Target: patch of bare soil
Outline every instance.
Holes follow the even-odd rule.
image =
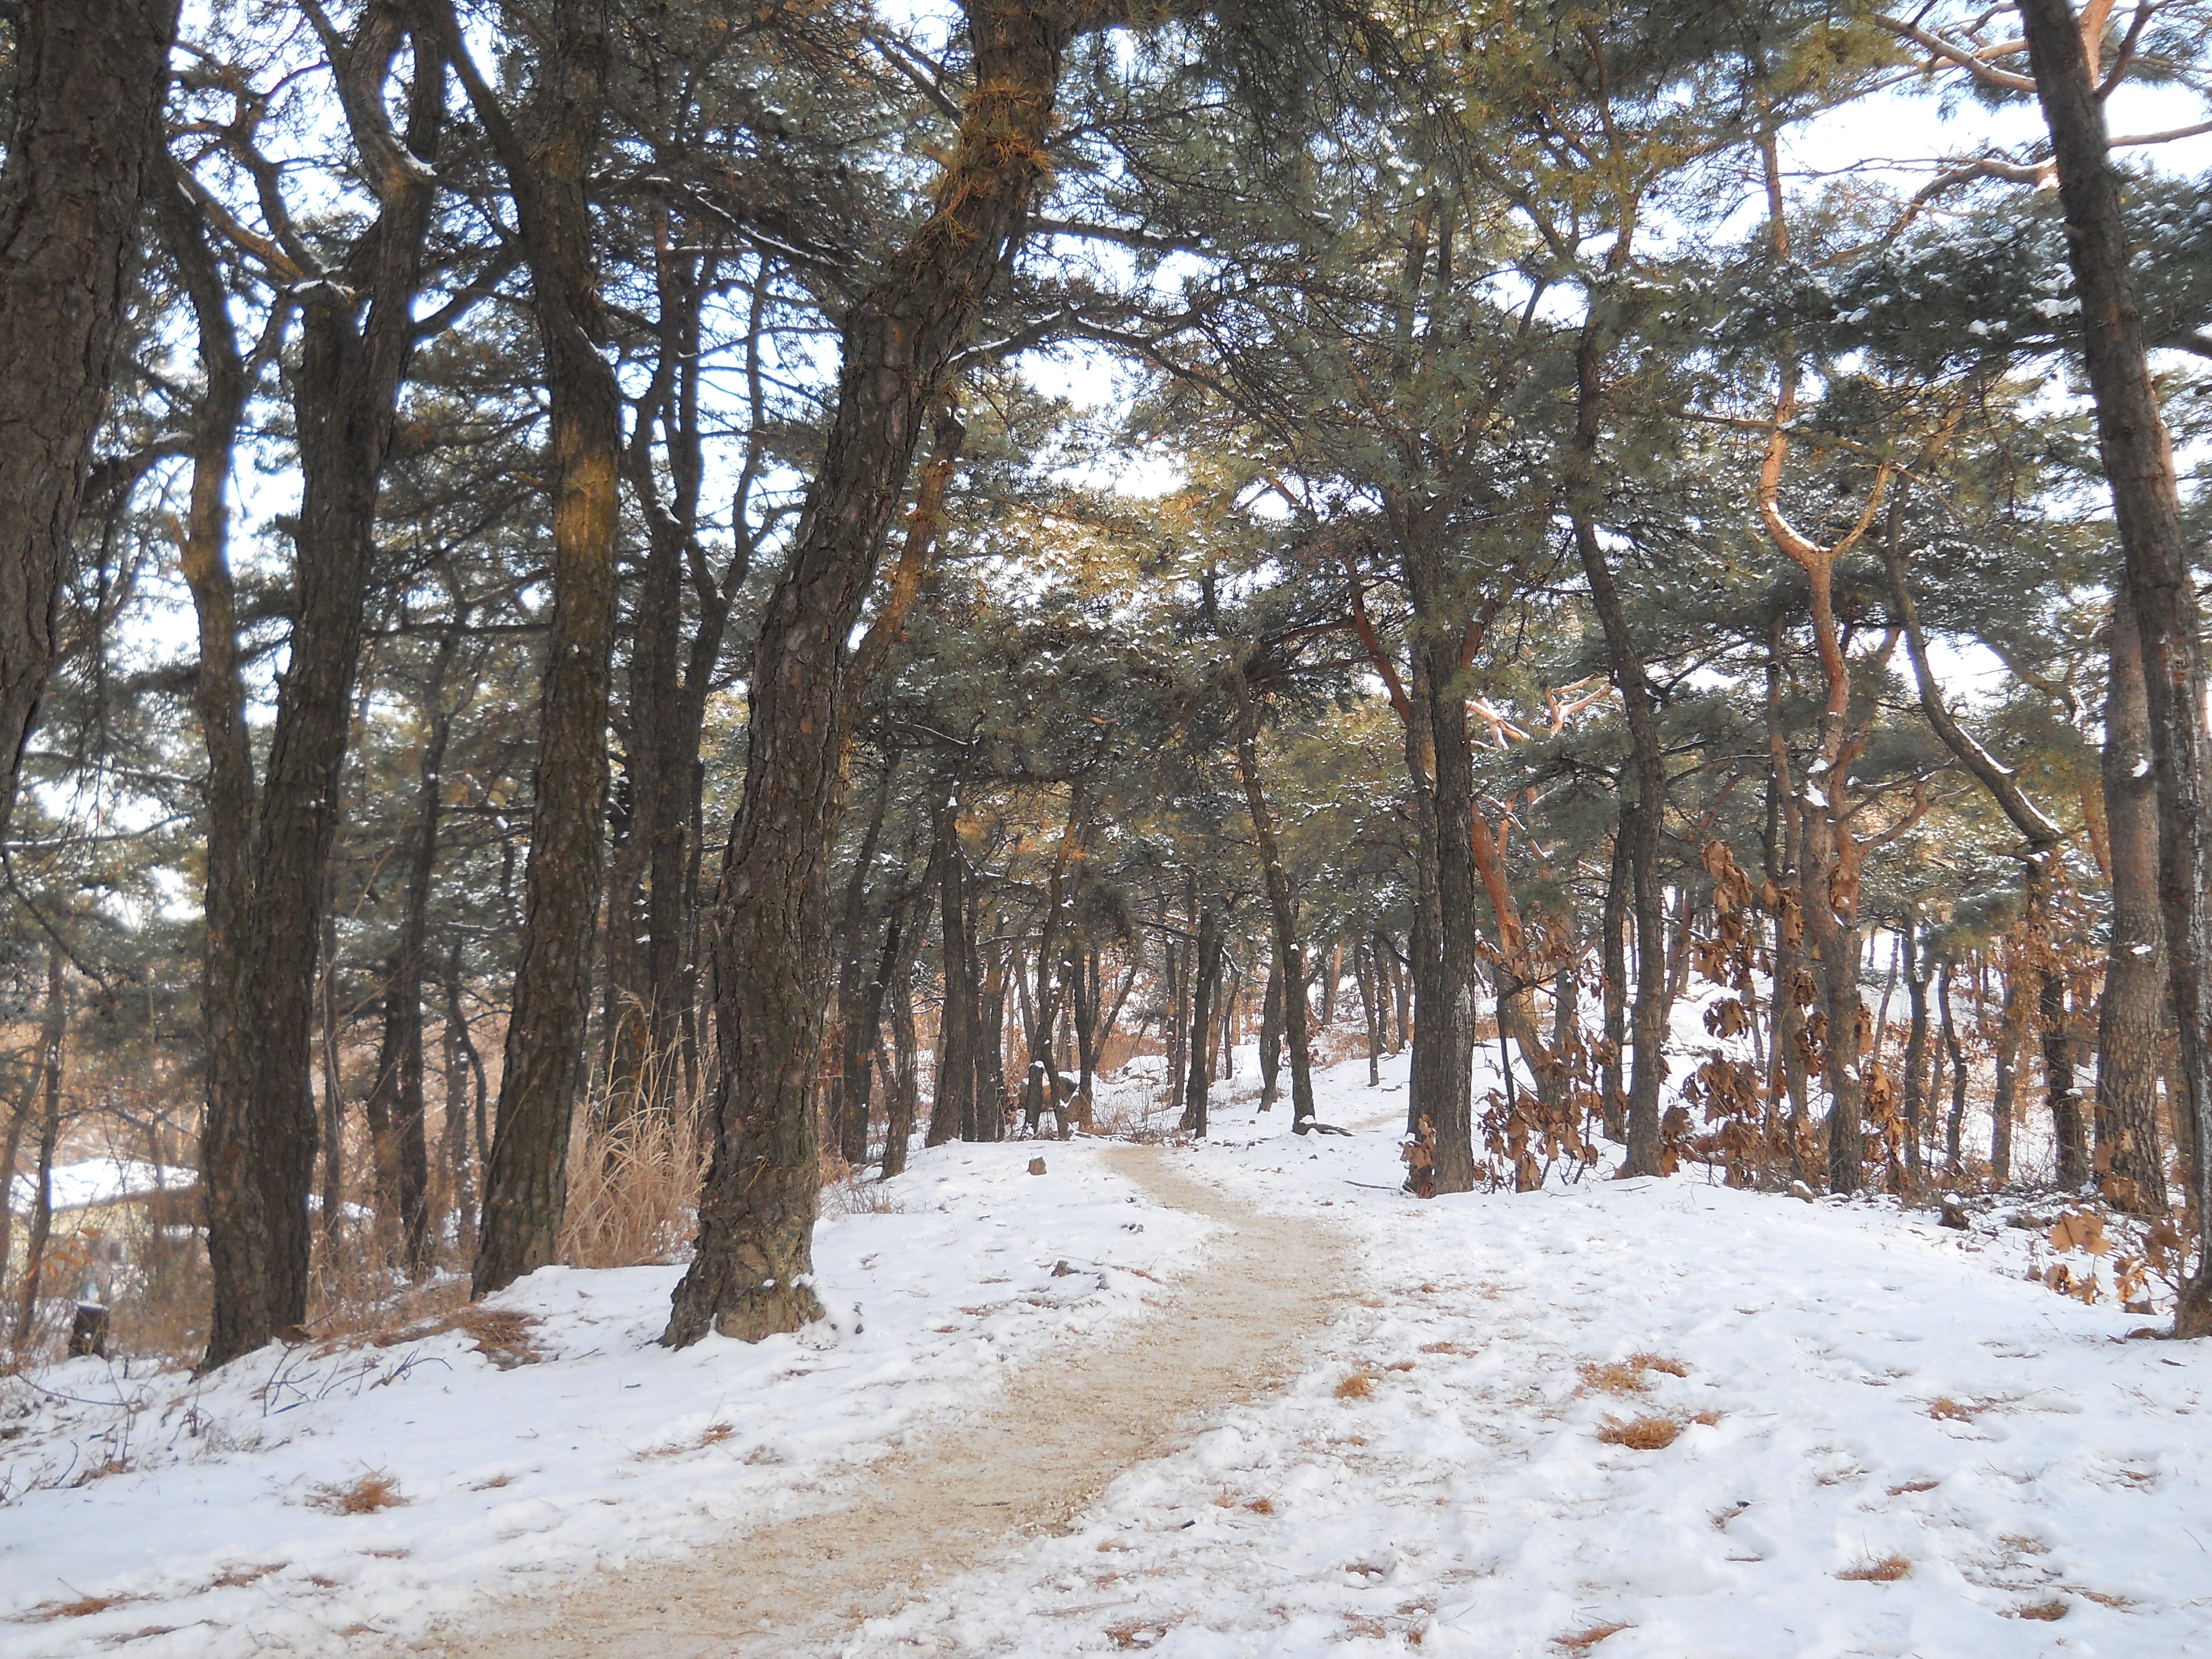
[[[833,1654],[862,1620],[893,1612],[927,1593],[930,1581],[983,1565],[1031,1534],[1062,1528],[1129,1467],[1180,1449],[1218,1413],[1285,1380],[1278,1365],[1288,1346],[1325,1320],[1346,1291],[1347,1261],[1343,1236],[1316,1219],[1261,1215],[1174,1170],[1159,1150],[1130,1146],[1110,1154],[1115,1165],[1162,1202],[1223,1223],[1213,1249],[1140,1324],[1024,1366],[979,1416],[945,1429],[868,1471],[860,1496],[836,1509],[789,1516],[680,1559],[601,1571],[558,1597],[505,1602],[458,1629],[436,1631],[404,1650],[457,1659],[721,1659]]]

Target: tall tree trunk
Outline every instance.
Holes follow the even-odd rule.
[[[2117,596],[2112,617],[2101,779],[2109,840],[2112,916],[2098,1036],[2098,1161],[2106,1196],[2119,1206],[2148,1218],[2165,1215],[2168,1206],[2158,1126],[2159,1077],[2163,1058],[2166,969],[2159,904],[2159,854],[2156,791],[2149,749],[2149,714],[2139,630],[2124,592]]]
[[[2008,1014],[1998,1036],[1995,1057],[1996,1085],[1992,1109],[1990,1167],[1993,1182],[2001,1186],[2009,1182],[2013,1112],[2015,1097],[2019,1041],[2010,1013],[2011,996],[2008,996]],[[1966,1068],[1963,1056],[1954,1056],[1958,1078],[1954,1086],[1959,1101],[1964,1103]]]
[[[1616,836],[1626,840],[1635,917],[1638,959],[1622,1177],[1657,1175],[1663,1170],[1659,1103],[1667,1019],[1666,975],[1658,947],[1664,938],[1663,894],[1658,866],[1667,786],[1658,706],[1598,532],[1595,512],[1600,491],[1596,466],[1607,396],[1603,384],[1606,349],[1600,313],[1594,307],[1579,336],[1577,352],[1576,491],[1569,514],[1583,568],[1606,640],[1612,680],[1620,692],[1631,739],[1633,800],[1623,799]],[[1618,238],[1613,258],[1617,265],[1628,257],[1628,235]]]
[[[1282,1012],[1284,974],[1279,963],[1272,953],[1263,994],[1258,1059],[1261,1081],[1261,1092],[1258,1110],[1271,1110],[1278,1095],[1284,1036]]]
[[[476,1059],[462,1004],[462,944],[456,936],[441,975],[443,1000],[441,1040],[445,1100],[445,1151],[449,1170],[454,1214],[462,1259],[473,1260],[477,1218],[471,1152],[481,1153],[480,1134],[472,1138],[470,1111],[470,1085]]]
[[[1297,899],[1281,853],[1273,816],[1266,795],[1257,750],[1258,714],[1244,672],[1244,648],[1241,647],[1228,672],[1237,708],[1236,745],[1239,770],[1269,904],[1273,951],[1272,980],[1280,986],[1283,1030],[1288,1042],[1295,1133],[1307,1134],[1316,1115],[1311,1077],[1308,1011],[1305,999],[1306,961],[1297,934]]]
[[[839,389],[824,455],[793,537],[788,565],[762,617],[751,670],[747,781],[717,902],[716,1030],[723,1058],[714,1105],[714,1139],[694,1261],[676,1291],[665,1342],[684,1346],[714,1329],[749,1340],[793,1328],[821,1313],[810,1284],[818,1176],[811,1068],[826,952],[820,891],[850,708],[845,643],[860,614],[885,533],[899,506],[925,416],[965,343],[1042,180],[1068,20],[1033,0],[973,0],[969,22],[975,68],[959,137],[935,197],[936,210],[845,317]]]
[[[2096,407],[2100,450],[2124,553],[2124,583],[2141,633],[2160,826],[2161,908],[2186,1105],[2200,1146],[2212,1126],[2212,734],[2206,730],[2204,657],[2192,569],[2181,521],[2174,461],[2148,361],[2130,276],[2120,179],[2111,161],[2105,111],[2076,17],[2067,0],[2021,0],[2020,10],[2039,100],[2051,135],[2071,263],[2081,301],[2084,358]],[[2197,1158],[2191,1171],[2199,1235],[2198,1267],[2177,1302],[2176,1334],[2212,1335],[2212,1159]]]
[[[933,816],[933,860],[939,889],[941,962],[944,1001],[939,1024],[935,1089],[926,1145],[935,1147],[973,1132],[975,1111],[975,1000],[974,953],[968,932],[969,900],[965,860],[958,832],[957,784],[936,805]]]
[[[140,206],[164,168],[162,113],[179,0],[27,0],[12,11],[11,119],[0,177],[0,836],[4,836],[16,793],[22,756],[58,646],[56,619],[94,440],[108,404],[116,343],[137,264]]]
[[[907,957],[902,913],[896,907],[888,917],[875,967],[847,1017],[844,1141],[843,1149],[847,1162],[857,1168],[866,1162],[869,1149],[874,1056],[880,1040],[884,1005],[887,989]],[[896,1080],[885,1078],[887,1097]]]
[[[61,1079],[67,1012],[64,954],[58,943],[49,946],[46,1000],[40,1036],[40,1134],[24,1269],[14,1335],[17,1360],[22,1360],[33,1333],[52,1216],[52,1171],[61,1124]],[[4,1176],[13,1182],[12,1163]]]
[[[1097,1024],[1100,1012],[1099,951],[1093,948],[1071,956],[1071,965],[1076,975],[1075,995],[1070,1008],[1077,1054],[1078,1087],[1074,1105],[1076,1121],[1087,1132],[1091,1126],[1093,1080],[1097,1061]]]
[[[848,884],[840,933],[838,1007],[842,1028],[842,1052],[836,1077],[833,1080],[828,1127],[846,1164],[856,1167],[866,1162],[869,1138],[869,1101],[876,1024],[879,1023],[882,991],[881,978],[864,981],[861,975],[868,970],[866,954],[874,933],[867,911],[867,878],[875,866],[896,763],[885,765],[873,797],[869,819]],[[865,1012],[872,994],[874,1014]]]
[[[423,1056],[422,986],[426,975],[428,914],[438,849],[443,762],[452,718],[443,704],[457,637],[450,630],[441,636],[422,697],[428,730],[419,763],[418,805],[405,881],[400,931],[385,994],[382,1039],[371,1102],[387,1115],[395,1151],[395,1173],[402,1260],[410,1278],[421,1279],[429,1268],[432,1244]]]
[[[1945,1139],[1947,1174],[1955,1176],[1963,1170],[1962,1136],[1968,1074],[1963,1049],[1957,1030],[1951,994],[1953,964],[1948,957],[1940,962],[1936,974],[1937,1001],[1941,1021],[1940,1030],[1943,1054],[1949,1061],[1953,1073],[1950,1106],[1947,1119]],[[1942,1062],[1939,1060],[1935,1073],[1939,1085],[1942,1076]]]
[[[1613,836],[1601,921],[1602,997],[1604,1053],[1600,1073],[1601,1108],[1606,1136],[1617,1142],[1625,1142],[1626,1133],[1626,1101],[1622,1060],[1627,1048],[1626,977],[1627,967],[1626,936],[1633,871],[1629,835],[1625,823],[1617,825]],[[1625,797],[1620,806],[1623,816],[1633,810]]]
[[[444,65],[430,44],[416,35],[404,146],[413,168],[391,159],[399,147],[374,110],[349,110],[380,210],[354,250],[370,303],[330,281],[300,288],[301,344],[290,378],[303,490],[295,528],[295,615],[258,801],[253,793],[229,573],[219,535],[184,554],[202,629],[198,707],[210,757],[208,915],[208,1097],[203,1154],[213,1306],[206,1370],[255,1348],[304,1318],[310,1254],[309,1207],[318,1129],[311,1086],[317,969],[371,572],[378,495],[410,354],[434,186],[422,161],[434,159],[446,117]],[[372,6],[333,54],[340,79],[380,87],[408,36],[396,9]],[[198,229],[174,237],[207,346],[228,375],[238,358]]]
[[[908,1149],[919,1109],[919,1050],[909,962],[902,960],[895,976],[890,994],[894,1051],[893,1091],[884,1170],[885,1178],[904,1170]]]
[[[587,185],[597,156],[612,67],[608,13],[593,0],[557,0],[550,18],[533,88],[526,144],[470,57],[447,0],[441,0],[447,48],[508,181],[531,286],[550,401],[553,609],[541,681],[524,928],[509,1013],[493,1145],[471,1291],[483,1297],[556,1259],[564,1210],[570,1119],[581,1086],[604,854],[611,659],[617,609],[620,391],[599,342],[603,327]]]
[[[1177,1128],[1202,1139],[1207,1135],[1211,1066],[1208,1039],[1212,1027],[1212,1001],[1221,949],[1217,914],[1212,904],[1201,897],[1197,903],[1198,927],[1191,968],[1192,986],[1187,1071],[1182,1094],[1182,1109]]]
[[[660,343],[655,377],[641,403],[624,468],[647,529],[646,556],[629,678],[629,838],[610,889],[609,969],[612,1042],[608,1068],[610,1110],[667,1110],[676,1093],[688,897],[690,782],[699,742],[680,668],[684,575],[687,555],[703,578],[705,562],[696,539],[702,468],[699,403],[702,289],[700,254],[673,244],[665,228],[655,246]],[[653,464],[651,435],[656,423],[662,431],[674,495],[664,500]],[[715,607],[716,592],[702,609],[701,629],[719,638],[726,606]]]
[[[1426,842],[1422,857],[1432,872],[1434,892],[1429,982],[1421,986],[1413,1068],[1418,1096],[1408,1110],[1429,1119],[1436,1132],[1434,1190],[1440,1194],[1472,1190],[1474,1177],[1471,1078],[1477,933],[1473,777],[1461,664],[1462,628],[1452,613],[1438,526],[1401,507],[1395,529],[1414,612],[1412,701],[1416,718],[1408,726]]]
[[[1065,1132],[1058,1066],[1052,1048],[1065,991],[1064,932],[1071,895],[1069,873],[1089,834],[1088,806],[1085,791],[1079,783],[1071,792],[1069,811],[1048,878],[1046,903],[1037,955],[1036,1000],[1024,1097],[1024,1129],[1032,1135],[1037,1132],[1042,1112],[1048,1104],[1054,1113],[1056,1128]]]
[[[1354,947],[1354,971],[1367,1032],[1370,1087],[1380,1086],[1379,1062],[1383,1046],[1382,969],[1370,945],[1363,943]]]
[[[1910,1011],[1910,1018],[1904,1063],[1904,1114],[1910,1138],[1908,1167],[1917,1176],[1922,1172],[1923,1129],[1928,1113],[1927,1067],[1929,1028],[1927,967],[1916,917],[1908,913],[1904,927],[1902,947]]]
[[[975,1138],[980,1141],[994,1142],[1004,1139],[1006,1120],[1006,1088],[1004,1063],[1005,1017],[1008,951],[994,940],[986,949],[988,961],[978,1000],[978,1017],[975,1040]]]

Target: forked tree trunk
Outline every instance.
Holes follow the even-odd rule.
[[[760,619],[751,671],[747,780],[717,900],[715,1022],[721,1060],[713,1104],[713,1147],[694,1261],[675,1292],[665,1343],[685,1346],[713,1329],[749,1340],[799,1327],[822,1311],[811,1285],[819,1177],[811,1067],[827,958],[822,886],[851,704],[846,642],[861,614],[885,534],[899,507],[921,429],[1048,169],[1046,147],[1070,20],[1033,0],[974,0],[969,21],[975,64],[959,137],[935,196],[936,210],[845,317],[839,387],[823,460],[793,538],[788,564]]]
[[[308,1208],[319,1133],[310,1080],[330,852],[337,831],[370,579],[378,495],[407,365],[417,340],[415,313],[435,186],[419,161],[434,159],[446,118],[444,66],[431,45],[416,35],[404,148],[419,162],[413,170],[392,161],[392,136],[366,124],[354,136],[380,199],[380,213],[353,250],[369,305],[328,281],[300,289],[301,343],[290,379],[303,491],[295,530],[296,610],[258,796],[255,798],[231,584],[222,536],[212,525],[196,526],[183,558],[201,623],[198,710],[210,757],[207,979],[208,1094],[203,1158],[213,1301],[206,1370],[255,1348],[304,1319],[310,1255]],[[228,317],[196,227],[173,235],[199,317],[204,353],[229,375],[239,367]],[[408,34],[397,9],[371,7],[341,47],[338,74],[380,88]]]
[[[2206,673],[2192,565],[2183,530],[2173,458],[2148,361],[2131,278],[2120,179],[2112,163],[2104,105],[2069,0],[2021,0],[2020,11],[2039,101],[2050,134],[2078,295],[2085,363],[2096,407],[2100,451],[2124,556],[2124,584],[2141,634],[2160,827],[2161,908],[2171,990],[2179,1036],[2179,1070],[2198,1145],[2212,1127],[2212,733],[2206,729]],[[2199,1234],[2198,1267],[2177,1301],[2176,1334],[2212,1335],[2212,1159],[2197,1158],[2191,1175]]]
[[[93,441],[108,404],[115,348],[139,253],[140,205],[164,169],[162,112],[179,0],[27,0],[12,9],[11,120],[0,173],[0,836],[4,836],[16,793],[21,757],[58,647],[57,616]]]

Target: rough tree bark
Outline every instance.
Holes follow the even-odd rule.
[[[1212,1067],[1209,1039],[1213,1029],[1214,999],[1220,977],[1221,942],[1217,909],[1201,896],[1197,902],[1197,939],[1194,952],[1188,1065],[1178,1129],[1203,1140],[1208,1133],[1208,1110]]]
[[[933,861],[939,886],[944,1001],[940,1018],[934,1097],[925,1145],[934,1147],[973,1133],[975,1109],[975,988],[973,948],[966,924],[969,912],[965,858],[960,838],[957,779],[933,812]]]
[[[686,1346],[714,1329],[749,1340],[795,1328],[821,1313],[810,1282],[819,1180],[811,1065],[827,958],[823,896],[849,706],[846,641],[863,608],[884,536],[898,508],[923,424],[1042,185],[1063,51],[1079,21],[1103,25],[1103,13],[1079,18],[1036,0],[975,0],[968,10],[975,64],[958,138],[936,191],[934,211],[844,319],[839,388],[824,454],[794,533],[788,564],[761,617],[751,672],[747,781],[717,899],[715,1021],[721,1061],[712,1109],[714,1142],[694,1261],[675,1293],[665,1343]]]
[[[564,1208],[570,1119],[580,1086],[604,856],[611,665],[617,598],[617,547],[621,411],[620,389],[599,345],[603,327],[587,183],[597,153],[612,68],[607,12],[593,0],[562,0],[551,9],[536,71],[526,141],[472,61],[448,0],[437,5],[448,53],[510,185],[549,392],[553,598],[540,692],[524,929],[511,1006],[471,1293],[482,1297],[556,1258]]]
[[[2173,457],[2148,363],[2130,276],[2120,179],[2112,162],[2103,103],[2079,23],[2068,0],[2021,0],[2020,12],[2039,100],[2050,133],[2081,313],[2084,359],[2097,412],[2100,447],[2124,554],[2124,581],[2141,634],[2160,827],[2160,894],[2185,1107],[2201,1146],[2212,1126],[2212,736],[2205,724],[2206,672],[2192,569],[2182,526]],[[2176,1334],[2212,1335],[2212,1159],[2197,1158],[2191,1171],[2199,1232],[2198,1267],[2177,1301]]]
[[[210,480],[207,520],[200,520],[200,457],[195,454],[195,511],[181,558],[199,617],[201,658],[196,701],[210,757],[205,1013],[209,1026],[208,1099],[202,1155],[213,1297],[207,1370],[259,1346],[304,1318],[311,1243],[307,1204],[313,1176],[318,1131],[311,1085],[316,977],[370,577],[378,495],[407,365],[418,338],[415,312],[435,187],[428,167],[446,121],[444,65],[435,44],[415,34],[404,134],[394,135],[382,125],[383,88],[410,35],[409,13],[382,4],[364,10],[351,37],[326,39],[357,152],[380,210],[352,249],[346,286],[319,274],[295,272],[301,340],[290,376],[303,491],[295,528],[295,615],[257,799],[224,540],[222,482]],[[195,226],[172,235],[199,319],[204,350],[233,396],[244,375],[213,269]],[[210,424],[208,460],[227,467],[228,443]]]
[[[2098,1033],[2098,1164],[2108,1199],[2147,1218],[2165,1215],[2168,1204],[2158,1127],[2159,1080],[2164,1047],[2165,962],[2159,907],[2156,787],[2148,744],[2149,709],[2142,668],[2141,634],[2124,592],[2117,597],[2112,617],[2101,781],[2108,831],[2113,915]]]
[[[140,246],[137,234],[142,203],[164,169],[162,112],[179,0],[28,0],[13,9],[12,118],[0,173],[0,836],[4,836],[15,797],[21,756],[57,648],[56,617],[93,441],[107,404],[114,350]]]

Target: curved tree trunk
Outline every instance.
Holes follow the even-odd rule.
[[[795,1328],[821,1313],[810,1282],[819,1178],[812,1069],[826,963],[823,896],[849,708],[845,642],[860,616],[884,536],[899,507],[921,428],[1047,172],[1046,145],[1070,21],[1036,0],[975,0],[969,16],[976,64],[958,141],[936,194],[937,210],[890,262],[881,281],[846,314],[839,390],[824,456],[793,538],[788,564],[761,617],[751,672],[747,781],[717,901],[715,1022],[721,1060],[713,1109],[714,1142],[694,1261],[675,1292],[665,1343],[688,1346],[713,1328],[748,1340]]]
[[[2081,301],[2084,359],[2096,407],[2100,450],[2124,556],[2124,581],[2141,634],[2160,827],[2161,910],[2186,1109],[2201,1146],[2212,1127],[2212,733],[2206,727],[2206,670],[2192,568],[2184,533],[2171,444],[2151,374],[2128,266],[2130,256],[2118,176],[2111,161],[2105,107],[2069,0],[2021,0],[2020,12],[2040,105],[2051,137],[2069,256]],[[2198,1267],[2178,1301],[2176,1334],[2212,1335],[2212,1159],[2197,1158],[2192,1169],[2192,1198],[2200,1231]]]

